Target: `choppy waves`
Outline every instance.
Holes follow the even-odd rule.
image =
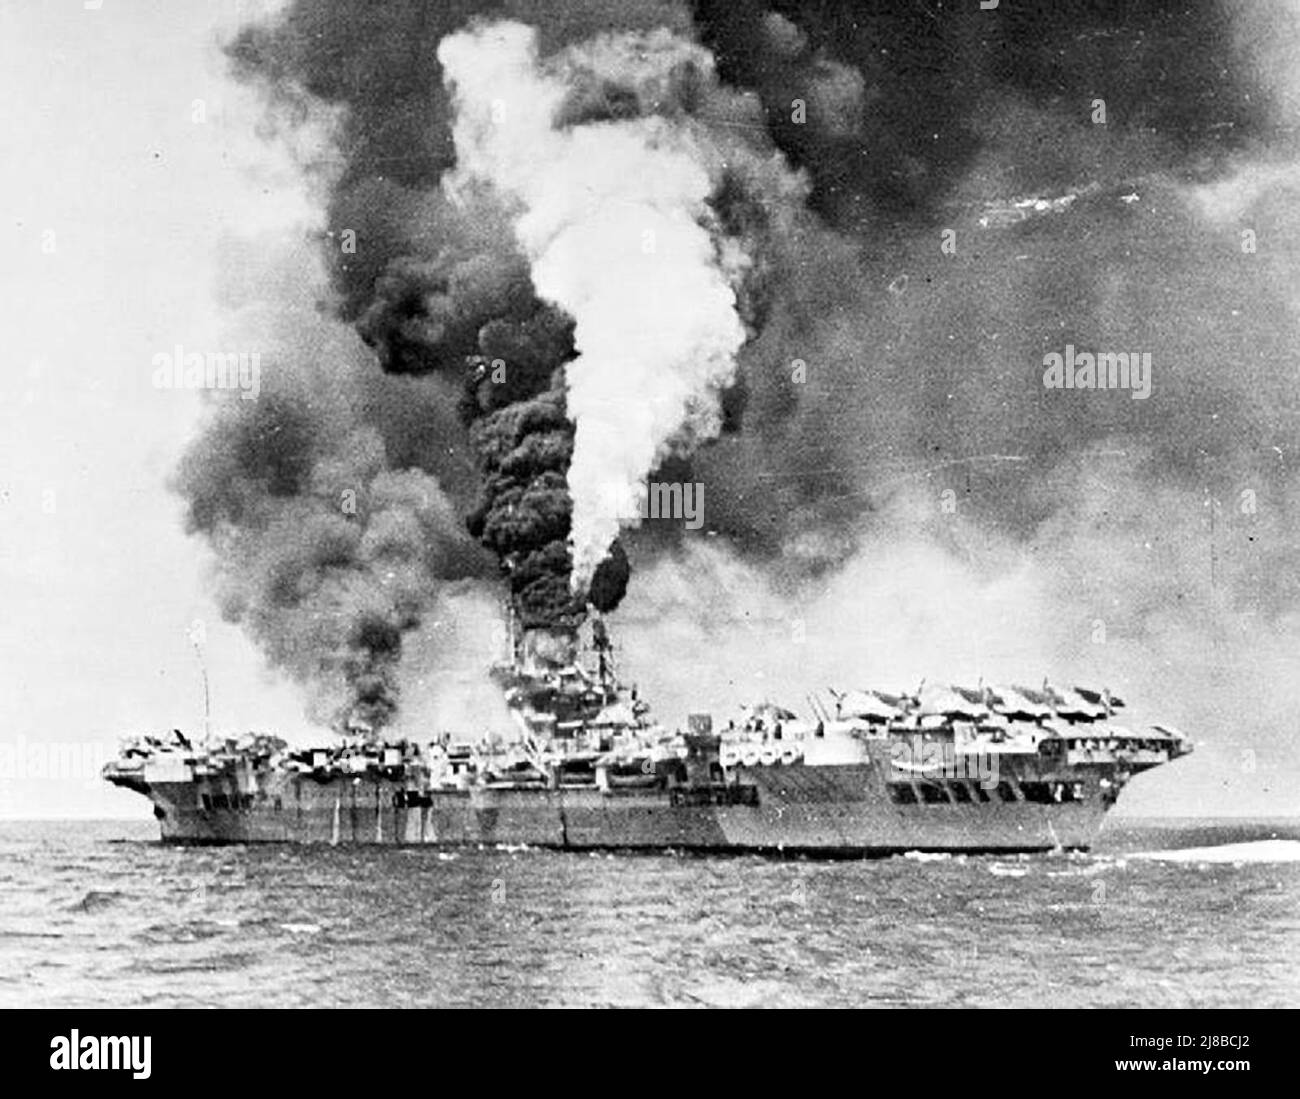
[[[0,826],[0,1006],[898,1006],[1300,1006],[1300,834],[1232,824],[1220,830],[1199,821],[1194,828],[1142,828],[1094,854],[1064,853],[1012,857],[920,854],[856,862],[660,855],[586,857],[529,849],[168,848],[151,841],[147,823],[125,844],[121,825]]]

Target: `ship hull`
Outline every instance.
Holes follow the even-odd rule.
[[[139,791],[153,799],[163,841],[182,844],[271,843],[363,845],[523,845],[560,849],[751,851],[847,856],[917,851],[1018,852],[1088,848],[1110,802],[1101,789],[1102,768],[1070,776],[1083,796],[1064,802],[1030,800],[1017,782],[1006,800],[994,789],[981,794],[965,782],[970,801],[923,796],[925,783],[910,784],[916,800],[902,804],[878,765],[737,767],[724,782],[700,788],[641,788],[602,790],[590,786],[546,789],[480,785],[460,790],[409,791],[402,782],[373,775],[319,779],[303,774],[267,773],[239,788],[206,780],[151,784]]]

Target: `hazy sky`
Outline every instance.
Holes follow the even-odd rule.
[[[297,738],[309,734],[296,689],[278,682],[238,629],[220,622],[207,590],[208,551],[182,532],[180,504],[165,484],[201,413],[195,393],[153,389],[152,355],[177,345],[214,350],[229,328],[214,300],[220,253],[302,238],[313,207],[280,149],[256,137],[257,103],[226,79],[218,45],[223,30],[264,5],[174,0],[166,4],[107,0],[93,12],[77,0],[12,2],[0,8],[0,204],[4,211],[4,339],[0,405],[0,746],[11,746],[13,769],[0,773],[0,817],[149,815],[144,798],[107,787],[97,770],[122,733],[136,729],[201,728],[203,695],[190,626],[203,620],[217,729],[268,729]],[[1142,778],[1125,794],[1124,809],[1136,812],[1282,812],[1296,809],[1297,759],[1244,762],[1229,737],[1206,749],[1169,769]],[[42,767],[68,768],[75,773],[42,778]]]
[[[7,262],[0,271],[5,333],[0,404],[0,738],[18,748],[18,774],[0,776],[0,816],[148,814],[144,800],[105,786],[91,766],[129,728],[196,727],[202,720],[201,679],[187,630],[196,618],[206,621],[215,715],[221,725],[303,728],[296,693],[267,677],[261,658],[236,628],[221,624],[206,592],[204,550],[182,533],[179,502],[164,484],[201,409],[195,392],[153,390],[151,356],[176,344],[210,349],[218,321],[213,301],[214,259],[219,240],[291,228],[307,214],[293,175],[252,132],[256,108],[223,77],[217,13],[233,19],[254,5],[106,0],[98,12],[62,0],[56,3],[10,3],[0,8],[0,132],[5,170],[0,178]],[[25,744],[65,744],[87,762],[74,777],[47,781]],[[194,122],[199,99],[207,121]]]

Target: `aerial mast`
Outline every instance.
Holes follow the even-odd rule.
[[[202,644],[205,637],[205,630],[201,621],[195,622],[190,632],[190,637],[199,665],[203,687],[204,703],[204,723],[205,739],[211,739],[211,720],[210,687],[208,674]]]

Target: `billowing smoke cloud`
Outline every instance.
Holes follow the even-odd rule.
[[[457,402],[481,475],[480,500],[467,519],[472,533],[497,555],[524,625],[569,629],[582,620],[587,602],[605,611],[619,604],[629,572],[623,547],[610,538],[585,562],[580,583],[571,583],[572,500],[568,483],[575,433],[564,366],[575,357],[573,318],[534,290],[532,265],[514,239],[515,197],[491,187],[441,187],[443,171],[451,167],[451,108],[439,85],[435,47],[475,13],[470,5],[452,5],[436,14],[421,4],[392,3],[375,13],[373,33],[357,35],[349,5],[295,4],[276,25],[250,27],[230,48],[239,72],[264,83],[291,123],[323,103],[346,108],[337,117],[342,166],[332,183],[331,217],[341,230],[347,225],[356,247],[334,256],[341,317],[352,320],[387,372],[447,378],[463,393]],[[604,4],[575,4],[540,21],[538,4],[508,5],[535,24],[544,22],[549,50],[611,27],[654,28],[660,34],[685,22],[671,6],[635,5],[635,14]],[[609,108],[608,95],[626,111],[628,91],[606,72],[618,66],[610,62],[565,78],[573,98],[564,105],[567,126]],[[710,100],[689,71],[666,74],[661,109],[676,110],[683,95]],[[356,59],[345,79],[322,50],[341,50]],[[727,203],[735,208],[744,189],[734,188]],[[735,212],[737,240],[745,215]],[[408,49],[400,65],[392,57]]]
[[[571,25],[576,42],[558,44],[553,21],[544,34],[517,21],[494,23],[442,37],[436,61],[424,52],[424,20],[399,3],[386,9],[394,25],[409,32],[430,69],[408,90],[405,70],[372,53],[393,41],[387,32],[358,46],[358,70],[378,83],[338,87],[332,71],[318,64],[315,40],[333,40],[330,5],[299,5],[275,29],[251,28],[231,49],[243,73],[270,80],[275,102],[300,108],[320,98],[347,106],[339,122],[344,165],[335,184],[334,218],[352,225],[356,248],[335,258],[342,308],[388,372],[453,378],[466,391],[459,404],[482,475],[481,500],[469,518],[470,530],[500,559],[524,625],[570,628],[582,619],[587,601],[603,611],[618,606],[629,572],[617,530],[637,521],[644,476],[671,453],[685,453],[723,428],[725,393],[735,380],[735,352],[762,320],[770,272],[766,253],[803,198],[803,186],[766,143],[757,100],[720,86],[709,54],[688,40],[683,13],[642,7],[630,21],[602,5],[574,5],[558,25]],[[413,133],[406,112],[369,98],[381,89],[411,105],[428,130]],[[455,102],[428,87],[441,65]],[[399,149],[386,138],[394,127],[408,140]],[[443,150],[451,137],[456,166]]]
[[[428,472],[499,559],[533,621],[577,621],[568,538],[584,539],[577,571],[589,569],[630,486],[647,473],[707,486],[706,544],[660,522],[622,533],[611,576],[630,581],[619,625],[673,707],[707,704],[705,686],[748,683],[753,667],[823,665],[842,680],[927,673],[1092,676],[1125,685],[1197,732],[1232,727],[1266,745],[1300,699],[1274,689],[1260,707],[1260,678],[1300,642],[1294,438],[1296,263],[1294,13],[1287,3],[1019,3],[959,13],[937,4],[714,2],[616,5],[599,0],[373,4],[299,0],[278,21],[248,29],[230,48],[242,75],[262,83],[289,116],[317,104],[337,111],[337,165],[327,179],[336,306],[430,417],[426,450],[386,446],[386,468]],[[1065,347],[1152,352],[1152,395],[1043,389],[1042,356]],[[664,295],[664,323],[708,314],[687,333],[656,332],[652,306],[619,296],[637,281]],[[743,642],[758,608],[813,650]],[[675,260],[693,264],[696,311],[683,308],[665,274]],[[657,387],[643,408],[626,399],[653,375]],[[692,339],[706,352],[680,363]]]
[[[300,290],[282,289],[269,279],[237,291],[245,296],[276,292],[276,310],[269,322],[237,299],[240,337],[261,349],[263,388],[257,400],[242,400],[236,392],[215,403],[205,430],[186,455],[177,476],[191,530],[205,535],[214,546],[222,612],[245,625],[273,662],[309,687],[312,718],[340,728],[351,722],[378,728],[392,721],[400,701],[403,639],[436,612],[444,616],[466,586],[488,574],[488,561],[465,531],[457,491],[467,500],[466,475],[436,442],[440,434],[454,439],[460,424],[432,391],[416,392],[408,381],[359,370],[364,355],[347,333],[305,313]],[[298,255],[299,275],[315,265]],[[246,257],[240,257],[240,280],[248,281]]]
[[[707,203],[721,183],[726,164],[701,127],[688,125],[685,106],[715,82],[709,54],[669,34],[607,36],[553,59],[546,71],[540,67],[536,30],[516,23],[497,23],[447,37],[437,51],[457,110],[453,129],[458,167],[450,189],[485,181],[515,206],[514,233],[528,257],[536,291],[574,319],[575,357],[565,365],[567,412],[577,428],[567,477],[572,503],[573,587],[584,592],[622,524],[636,519],[646,476],[672,452],[716,436],[721,427],[720,393],[734,380],[736,355],[746,338],[735,291],[751,262],[736,238],[724,238],[718,216]],[[591,120],[591,109],[582,99],[601,91],[603,109]]]

